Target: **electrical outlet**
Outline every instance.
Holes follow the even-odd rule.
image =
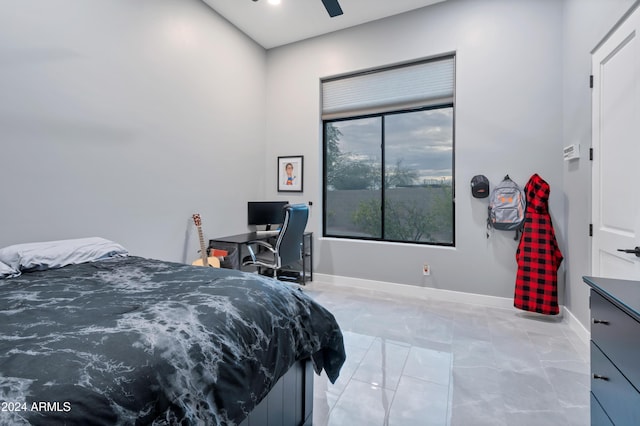
[[[430,275],[431,269],[429,264],[425,263],[423,266],[423,275],[427,276]]]

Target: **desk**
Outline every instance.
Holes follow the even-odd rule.
[[[226,249],[225,247],[231,246],[235,247],[235,258],[231,260],[235,268],[242,269],[243,248],[248,242],[256,240],[267,240],[276,238],[277,234],[269,234],[254,232],[239,234],[211,239],[209,241],[209,248],[217,248]],[[300,276],[302,284],[306,283],[307,279],[312,281],[313,269],[313,232],[305,232],[303,236],[302,247],[302,258],[300,270],[282,268],[286,272],[297,272]]]

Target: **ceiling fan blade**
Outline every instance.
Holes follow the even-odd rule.
[[[338,0],[322,0],[323,3],[330,17],[333,17],[338,16],[343,14],[343,12],[338,2]]]

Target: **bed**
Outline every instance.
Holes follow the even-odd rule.
[[[49,256],[50,246],[26,249],[17,254],[0,249],[0,289],[0,424],[50,424],[260,425],[301,425],[311,423],[312,375],[324,370],[331,381],[336,381],[345,358],[341,331],[332,314],[310,298],[297,286],[234,270],[198,267],[128,255],[119,245],[116,250],[96,250],[88,256],[78,256],[75,246],[62,255]],[[33,262],[28,253],[44,259]]]

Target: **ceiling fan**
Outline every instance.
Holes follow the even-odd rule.
[[[338,16],[343,14],[343,12],[338,1],[339,0],[321,0],[324,5],[330,17],[333,17]]]
[[[338,16],[343,14],[343,12],[339,3],[338,0],[322,0],[322,2],[330,17],[333,17]],[[252,1],[256,2],[259,0],[254,0]]]

